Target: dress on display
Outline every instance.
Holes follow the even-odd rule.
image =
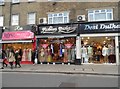
[[[87,63],[88,61],[87,49],[84,45],[81,49],[82,57],[83,64],[84,62]]]
[[[75,60],[75,49],[73,48],[71,49],[72,53],[71,51],[72,59],[73,60]]]
[[[43,47],[40,51],[39,56],[39,60],[40,62],[44,62],[45,60],[45,55]]]
[[[32,51],[33,50],[29,49],[28,57],[28,61],[31,61],[31,55]]]
[[[87,51],[88,49],[88,56],[91,57],[92,57],[93,53],[93,48],[89,46],[88,45]]]
[[[46,61],[51,62],[52,60],[51,51],[49,47],[48,50],[48,60]]]
[[[102,50],[102,54],[104,57],[104,62],[107,63],[108,63],[108,58],[109,52],[108,48],[104,46]]]
[[[104,46],[102,50],[102,55],[104,56],[108,56],[109,54],[108,48]]]
[[[25,53],[25,49],[23,50],[22,61],[25,61],[26,59],[25,55],[26,57]]]

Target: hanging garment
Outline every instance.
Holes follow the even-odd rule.
[[[62,50],[62,44],[60,44],[60,56],[61,58],[63,53]]]
[[[53,44],[51,44],[51,49],[53,55],[54,53],[54,49]]]
[[[32,54],[31,49],[29,49],[28,56],[28,61],[31,61],[31,52]]]
[[[87,53],[87,49],[83,46],[81,49],[82,57],[86,57]]]
[[[25,53],[25,49],[23,50],[22,61],[25,61],[26,58],[25,55],[26,57]]]
[[[102,55],[105,56],[109,55],[108,48],[104,46],[102,50]]]
[[[89,46],[87,49],[88,51],[88,56],[91,57],[92,57],[93,53],[93,48]]]

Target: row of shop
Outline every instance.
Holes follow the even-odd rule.
[[[69,62],[74,64],[75,63],[80,62],[83,64],[89,63],[106,64],[115,64],[119,65],[120,63],[120,46],[119,48],[120,40],[120,22],[118,21],[110,21],[108,22],[93,22],[79,23],[59,24],[49,25],[51,24],[42,25],[42,24],[37,26],[37,29],[36,36],[33,32],[29,31],[24,31],[24,29],[21,31],[15,31],[7,32],[3,32],[2,37],[2,42],[1,40],[2,45],[2,49],[6,50],[12,47],[14,49],[22,48],[23,52],[22,61],[31,61],[32,50],[37,49],[36,52],[36,56],[38,60],[38,63],[42,62],[57,63],[67,63]]]

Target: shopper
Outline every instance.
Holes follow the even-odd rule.
[[[19,53],[20,57],[20,61],[22,61],[22,58],[23,52],[20,46]]]
[[[19,53],[21,53],[19,51],[21,50],[16,50],[15,55],[15,67],[16,69],[18,64],[19,68],[21,67],[20,63],[21,59],[21,57]]]
[[[13,68],[13,62],[15,62],[15,55],[14,50],[10,49],[10,51],[8,55],[8,60],[11,67],[12,70]]]
[[[32,60],[34,66],[35,64],[35,52],[36,54],[35,48],[32,52]]]
[[[4,69],[4,66],[5,64],[7,68],[7,62],[6,64],[7,59],[5,50],[2,50],[2,68],[0,69]]]

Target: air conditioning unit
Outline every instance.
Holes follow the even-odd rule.
[[[78,23],[80,21],[85,21],[85,15],[78,15],[77,18]]]
[[[47,24],[47,19],[45,18],[39,18],[39,24]]]

